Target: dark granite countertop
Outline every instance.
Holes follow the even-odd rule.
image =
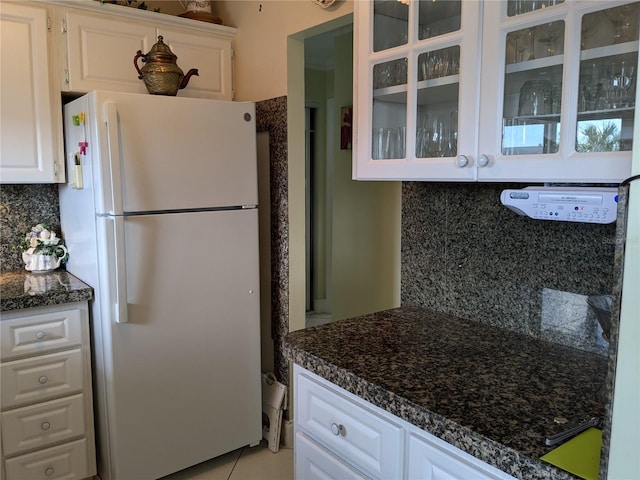
[[[289,333],[285,338],[284,349],[289,359],[341,387],[519,479],[572,479],[576,477],[538,459],[554,448],[545,445],[545,437],[567,428],[554,424],[553,417],[564,417],[573,422],[596,416],[603,418],[605,398],[604,390],[607,367],[606,357],[524,335],[420,308],[403,307]]]
[[[90,300],[93,295],[93,289],[69,273],[63,270],[55,270],[51,272],[34,274],[23,269],[0,273],[0,311],[4,312],[22,309],[46,306]]]

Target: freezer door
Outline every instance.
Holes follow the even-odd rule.
[[[110,398],[109,435],[113,478],[145,480],[160,477],[257,441],[262,438],[261,419],[258,246],[257,210],[247,210],[135,216],[125,218],[125,253],[128,323],[117,323],[105,317],[102,328],[109,330],[113,371],[107,380]]]
[[[88,94],[99,144],[90,146],[96,149],[99,163],[95,168],[104,185],[113,185],[100,190],[105,192],[100,213],[143,212],[257,204],[257,182],[255,104],[188,98],[95,91]]]

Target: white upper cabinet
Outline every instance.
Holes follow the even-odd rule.
[[[79,92],[87,92],[91,90],[103,90],[124,91],[134,93],[146,93],[144,82],[140,80],[133,64],[133,58],[138,50],[147,53],[156,41],[156,28],[150,24],[145,25],[122,17],[110,17],[80,10],[63,10],[61,24],[65,46],[67,64],[64,70],[64,81],[61,89]]]
[[[59,19],[62,36],[65,63],[61,87],[64,91],[85,92],[95,89],[147,94],[144,82],[140,80],[133,61],[137,51],[147,54],[162,34],[164,42],[177,57],[177,64],[185,74],[192,68],[198,69],[198,76],[192,76],[185,88],[178,91],[178,96],[232,100],[232,40],[235,28],[113,5],[90,2],[85,8],[59,8]],[[140,68],[145,65],[139,58],[138,63]],[[77,7],[77,3],[70,2],[70,7]]]
[[[3,1],[0,5],[0,46],[1,74],[0,87],[1,121],[0,183],[52,183],[65,181],[61,148],[61,121],[58,117],[61,110],[60,101],[52,92],[50,80],[50,58],[49,51],[48,6],[36,3],[10,3]]]
[[[147,94],[144,82],[140,80],[133,61],[137,51],[147,54],[161,35],[177,58],[177,65],[186,73],[192,68],[198,69],[198,76],[192,76],[185,88],[178,91],[179,96],[225,100],[233,100],[232,77],[232,44],[236,28],[94,1],[51,0],[14,2],[2,0],[0,4],[1,120],[0,183],[60,183],[65,181],[63,145],[61,92],[80,94],[93,90],[106,90]]]
[[[353,176],[357,179],[483,181],[578,182],[610,183],[622,181],[630,172],[638,51],[638,21],[640,10],[638,1],[525,0],[458,2],[376,0],[355,3],[356,69],[354,163]]]

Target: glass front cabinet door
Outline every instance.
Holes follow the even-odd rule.
[[[378,0],[355,3],[356,67],[355,105],[354,178],[361,179],[616,183],[630,175],[638,59],[639,2],[576,0],[514,0],[468,1],[446,0]]]

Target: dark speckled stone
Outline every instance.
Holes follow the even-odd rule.
[[[55,270],[49,273],[33,274],[24,270],[0,273],[0,311],[7,311],[91,300],[93,296],[92,288],[64,270]]]
[[[0,189],[0,271],[9,271],[22,268],[24,265],[20,253],[13,248],[22,240],[24,235],[35,225],[39,223],[46,223],[54,227],[59,235],[60,231],[58,188],[57,184],[38,184],[36,185],[2,185]]]
[[[288,384],[288,364],[282,352],[282,343],[284,336],[289,330],[289,256],[288,252],[289,244],[288,189],[287,112],[287,97],[282,97],[256,102],[256,127],[258,132],[265,131],[269,132],[271,215],[271,322],[271,335],[274,340],[274,372],[277,378],[281,383]]]
[[[552,421],[557,415],[576,421],[604,414],[604,387],[608,362],[603,356],[550,342],[519,333],[416,307],[401,308],[293,332],[287,335],[284,346],[289,359],[324,378],[517,478],[529,480],[576,478],[538,459],[553,448],[545,445],[546,436],[560,430]]]
[[[499,199],[502,189],[525,187],[519,184],[461,184],[418,182],[404,182],[402,196],[401,286],[401,305],[425,307],[436,311],[474,320],[600,354],[607,355],[607,347],[597,330],[597,320],[587,311],[586,295],[612,293],[614,285],[614,260],[616,224],[604,225],[536,220],[518,215],[502,205]]]

